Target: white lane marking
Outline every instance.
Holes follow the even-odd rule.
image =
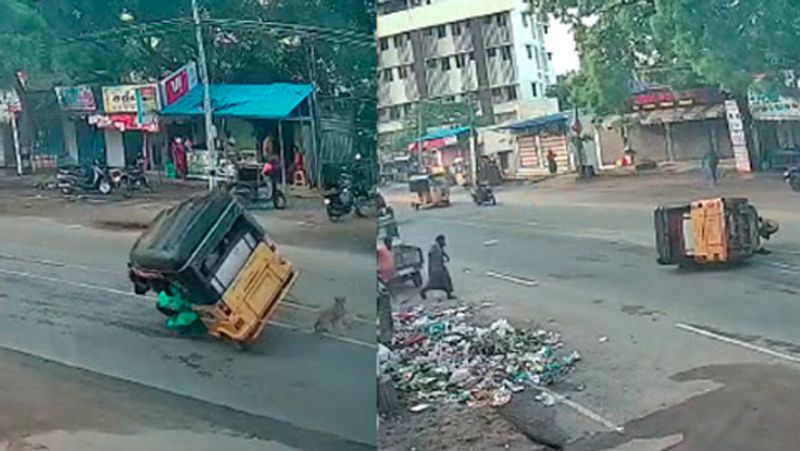
[[[63,268],[68,268],[99,272],[119,274],[120,271],[96,267],[92,267],[78,264],[67,263],[46,259],[42,259],[21,257],[13,254],[0,253],[0,259],[5,260],[33,264]]]
[[[13,261],[59,268],[69,268],[78,269],[95,272],[104,272],[119,275],[121,271],[87,266],[76,264],[66,263],[52,260],[21,257],[11,254],[0,253],[0,260],[4,260]],[[284,300],[280,305],[293,309],[315,313],[320,312],[321,308],[311,307],[295,302]],[[115,290],[114,294],[122,294],[130,296],[138,296],[131,293],[104,287],[100,287],[87,284],[83,288],[87,288],[94,289],[101,288],[105,290]],[[358,317],[354,317],[353,321],[368,324],[373,322]],[[80,282],[71,282],[60,279],[55,279],[51,281],[58,281],[59,283],[74,284]]]
[[[499,240],[495,239],[491,239],[483,242],[483,245],[488,247],[489,246],[493,246],[499,244]]]
[[[538,281],[535,280],[522,278],[505,274],[499,273],[492,271],[486,271],[486,276],[495,278],[522,285],[530,287],[534,287],[538,286]]]
[[[783,353],[764,347],[756,345],[722,335],[700,328],[678,322],[674,327],[715,340],[738,346],[767,355],[796,363],[800,363],[800,357],[796,357],[788,354]]]
[[[134,298],[140,301],[145,301],[152,303],[154,299],[128,292],[107,287],[62,279],[39,275],[25,272],[0,269],[0,274],[4,274],[41,280],[58,284],[69,285],[81,288]],[[351,344],[355,344],[366,347],[377,348],[377,345],[342,336],[331,334],[325,334],[327,337]],[[277,325],[278,327],[289,328],[293,330],[301,330],[299,327],[293,326],[271,320],[267,323]]]
[[[531,384],[531,386],[548,394],[553,397],[557,401],[571,408],[587,418],[597,423],[602,425],[610,430],[620,433],[624,433],[624,427],[617,425],[613,422],[599,414],[584,406],[560,394],[541,386]]]

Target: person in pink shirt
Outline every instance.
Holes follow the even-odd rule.
[[[378,248],[377,253],[377,259],[378,279],[383,283],[388,286],[394,275],[394,267],[392,245],[392,240],[389,236],[383,239],[383,245]]]

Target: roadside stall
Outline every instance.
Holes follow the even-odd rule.
[[[214,162],[209,153],[203,126],[203,99],[201,86],[196,86],[180,99],[163,109],[161,113],[167,124],[167,132],[171,137],[176,126],[191,130],[193,145],[187,156],[189,164],[189,177],[201,179],[208,177],[213,163],[219,168],[233,164],[262,164],[272,155],[281,161],[281,179],[284,184],[291,181],[291,171],[294,160],[294,149],[307,152],[315,152],[315,142],[312,131],[313,124],[311,103],[312,85],[302,84],[276,83],[264,85],[211,85],[211,93],[213,114],[217,128],[218,142],[216,146],[218,161]]]

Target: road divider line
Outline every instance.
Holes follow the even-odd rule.
[[[543,392],[549,395],[557,402],[561,403],[570,408],[576,411],[587,418],[605,427],[610,430],[621,434],[624,433],[624,427],[618,425],[608,419],[586,407],[570,399],[565,396],[543,387],[537,385],[531,384],[534,388]]]
[[[800,363],[800,357],[798,357],[783,353],[767,348],[712,332],[705,329],[681,323],[679,323],[674,326],[682,330],[693,333],[715,340],[741,347],[777,358],[789,361],[795,363]]]
[[[154,302],[155,300],[151,298],[120,290],[108,287],[62,279],[19,271],[0,269],[0,274],[4,274],[14,276],[41,280],[53,283],[73,286],[81,288],[134,298],[140,301]],[[365,347],[378,348],[375,344],[364,342],[351,338],[333,334],[325,334],[324,336],[340,341]],[[301,327],[287,324],[271,320],[267,323],[283,328],[302,331]]]
[[[528,279],[492,271],[488,271],[484,274],[488,277],[491,277],[517,284],[530,287],[534,287],[538,286],[538,281],[532,279]]]

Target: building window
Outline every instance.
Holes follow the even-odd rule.
[[[533,98],[534,97],[539,97],[539,93],[537,83],[532,83],[531,85]]]
[[[454,103],[456,100],[455,96],[448,96],[444,98],[444,101],[447,103]]]
[[[435,69],[437,66],[436,61],[435,59],[431,59],[426,61],[426,65],[428,69]]]
[[[544,24],[543,29],[544,34],[548,34],[549,32],[549,26]]]
[[[385,51],[388,50],[389,46],[389,43],[388,38],[380,38],[379,42],[380,48],[381,51]]]
[[[485,25],[491,25],[492,21],[492,16],[484,16],[483,21]]]
[[[384,76],[384,81],[387,82],[392,82],[393,80],[393,71],[390,67],[389,69],[385,69],[383,74]]]
[[[437,33],[438,38],[441,39],[446,37],[447,35],[447,30],[445,25],[440,25],[436,27]]]
[[[539,48],[537,47],[534,48],[534,53],[535,59],[538,65],[539,64],[540,64]]]
[[[443,57],[445,58],[441,58],[441,70],[444,71],[449,71],[451,68],[450,58],[448,57]]]
[[[528,59],[530,59],[532,60],[534,56],[533,53],[533,47],[530,45],[526,45],[526,49],[528,57]]]
[[[487,54],[489,58],[493,58],[496,57],[496,48],[490,48],[487,50]]]
[[[434,32],[433,28],[426,28],[423,32],[424,36],[428,37],[432,37]]]
[[[511,86],[507,87],[507,98],[510,102],[517,99],[517,91],[515,86]]]
[[[522,22],[524,27],[527,28],[529,25],[529,14],[527,13],[523,13],[522,16]]]
[[[403,35],[397,35],[393,37],[393,39],[394,47],[398,49],[402,48],[404,44]]]
[[[469,60],[474,62],[475,60],[475,54],[474,52],[470,52],[469,55]]]
[[[552,61],[553,56],[552,52],[547,52],[547,59],[548,61]]]
[[[462,28],[461,27],[461,23],[457,22],[451,25],[451,32],[453,36],[457,36],[461,35]]]
[[[498,14],[497,15],[497,22],[498,26],[503,27],[505,27],[507,24],[506,17],[504,13],[500,13]]]
[[[408,72],[406,67],[404,66],[399,66],[398,69],[398,78],[401,79],[406,79],[408,75]]]
[[[511,61],[512,59],[512,53],[511,48],[512,47],[508,46],[507,47],[503,47],[501,50],[503,60],[506,61]]]
[[[462,68],[465,66],[466,62],[466,55],[462,54],[460,54],[455,56],[456,65],[458,68]]]
[[[396,106],[392,106],[391,108],[390,106],[390,120],[399,120],[401,117],[400,107]]]

